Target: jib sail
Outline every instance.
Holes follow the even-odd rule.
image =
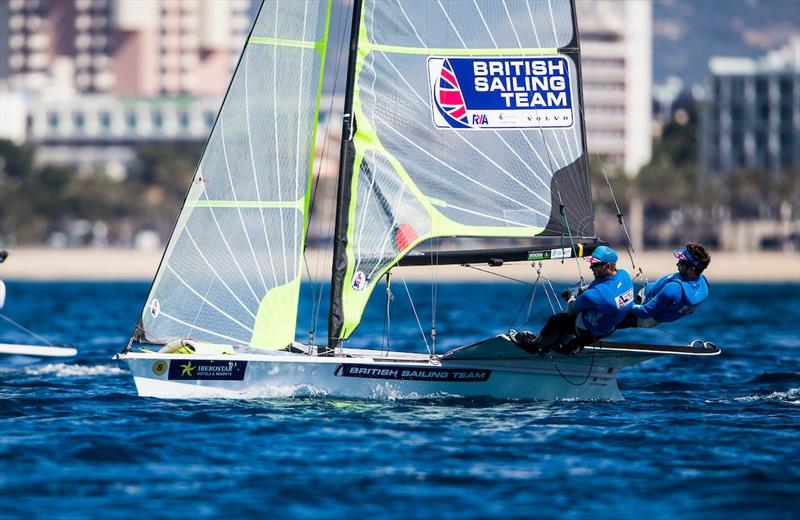
[[[266,0],[261,7],[205,149],[143,311],[138,336],[147,341],[161,343],[180,338],[194,338],[213,343],[248,345],[263,349],[281,349],[294,340],[304,238],[307,226],[308,199],[330,9],[330,0],[279,1]]]

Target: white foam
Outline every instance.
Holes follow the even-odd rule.
[[[25,368],[24,373],[31,375],[54,375],[57,377],[79,377],[96,376],[119,375],[126,374],[127,371],[117,366],[101,365],[81,365],[62,363],[55,363],[42,366]]]
[[[769,394],[763,394],[734,398],[730,401],[746,402],[763,401],[776,401],[787,402],[795,404],[800,404],[800,388],[794,388],[784,392],[773,392]]]

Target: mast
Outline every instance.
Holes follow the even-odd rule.
[[[355,150],[352,139],[355,132],[356,124],[352,111],[362,0],[354,0],[345,95],[342,136],[337,193],[336,218],[335,223],[332,271],[328,326],[328,349],[325,355],[333,355],[333,349],[340,345],[344,319],[342,305],[344,279],[347,266],[347,234],[349,223],[349,201],[351,197],[351,191]]]

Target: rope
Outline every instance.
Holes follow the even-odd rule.
[[[386,306],[384,324],[384,339],[385,343],[384,348],[385,353],[388,357],[388,353],[390,350],[391,324],[390,313],[390,305],[394,298],[391,289],[391,271],[387,271],[386,276]]]
[[[563,306],[561,304],[559,297],[556,293],[551,281],[547,278],[544,279],[548,284],[553,297],[553,300],[557,303],[559,308],[559,312],[563,310]],[[545,293],[548,298],[548,303],[550,303],[551,309],[554,314],[557,312],[550,299],[550,295],[546,291],[547,286],[545,286]]]
[[[435,245],[433,254],[431,254],[432,272],[431,298],[432,302],[431,336],[432,339],[431,346],[432,355],[435,355],[436,349],[436,339],[437,335],[436,328],[436,315],[438,296],[438,257],[440,244],[440,240],[437,232],[437,236],[434,241]]]
[[[559,210],[567,229],[568,236],[570,240],[570,245],[573,251],[576,251],[574,239],[573,235],[572,235],[566,211],[566,207],[560,200],[560,206]],[[582,285],[584,282],[584,278],[582,272],[581,265],[579,260],[577,254],[573,254],[578,269],[580,281]],[[559,196],[559,201],[561,198],[560,189],[556,189]],[[563,239],[563,225],[562,227],[562,241]],[[562,256],[562,266],[564,262],[564,258]]]
[[[572,381],[561,371],[553,357],[552,352],[548,352],[547,354],[553,365],[556,370],[562,379],[571,385],[577,387],[582,386],[587,383],[591,375],[595,361],[596,351],[592,350],[591,362],[589,366],[589,369],[583,381],[579,383],[576,383]]]
[[[47,339],[35,333],[8,317],[1,313],[0,314],[0,318],[1,318],[12,325],[25,332],[36,339],[45,343],[50,346],[54,346],[54,344]]]
[[[306,270],[306,274],[311,282],[312,298],[312,319],[309,331],[309,345],[314,344],[317,322],[313,317],[318,316],[316,308],[317,304],[316,291],[316,282],[312,278],[306,255],[304,253],[303,259]]]
[[[474,266],[470,264],[461,264],[462,267],[466,267],[488,274],[520,283],[532,286],[536,284],[529,282],[512,277],[480,268]]]
[[[523,328],[530,320],[530,312],[538,287],[538,283],[541,277],[541,261],[537,272],[537,279],[532,283],[533,287],[528,294],[526,294],[525,298],[520,305],[507,331],[509,332],[514,329],[514,326],[526,302],[530,299],[530,302],[528,306],[528,312],[526,316],[526,321],[522,325]]]
[[[628,231],[624,221],[624,215],[621,210],[617,200],[615,194],[605,167],[605,163],[602,159],[597,151],[596,147],[592,146],[594,154],[600,165],[602,172],[610,193],[617,213],[617,217],[625,242],[626,249],[633,269],[636,273],[634,279],[641,276],[646,284],[648,280],[641,267],[637,267],[637,256]],[[583,106],[578,107],[585,122],[585,115]],[[587,131],[586,135],[589,139],[589,134]],[[587,161],[587,171],[588,169],[588,159]]]
[[[691,342],[685,338],[682,337],[665,329],[663,329],[659,327],[655,327],[651,330],[657,330],[671,337],[680,341],[680,342],[684,342],[688,344],[691,344]]]

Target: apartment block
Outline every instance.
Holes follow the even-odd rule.
[[[651,122],[652,118],[652,5],[649,0],[625,1],[611,0],[576,1],[578,23],[581,42],[585,113],[589,154],[598,154],[609,164],[621,169],[629,175],[636,175],[641,167],[649,162],[652,154]]]
[[[250,0],[0,0],[0,51],[0,78],[13,90],[37,90],[52,87],[64,89],[72,88],[79,93],[101,93],[150,96],[183,94],[216,95],[223,93],[243,44],[250,25]]]
[[[710,73],[700,118],[700,167],[703,172],[725,174],[744,168],[775,173],[788,168],[800,166],[800,38],[796,38],[785,47],[770,53],[760,59],[729,57],[713,57],[709,64]]]

